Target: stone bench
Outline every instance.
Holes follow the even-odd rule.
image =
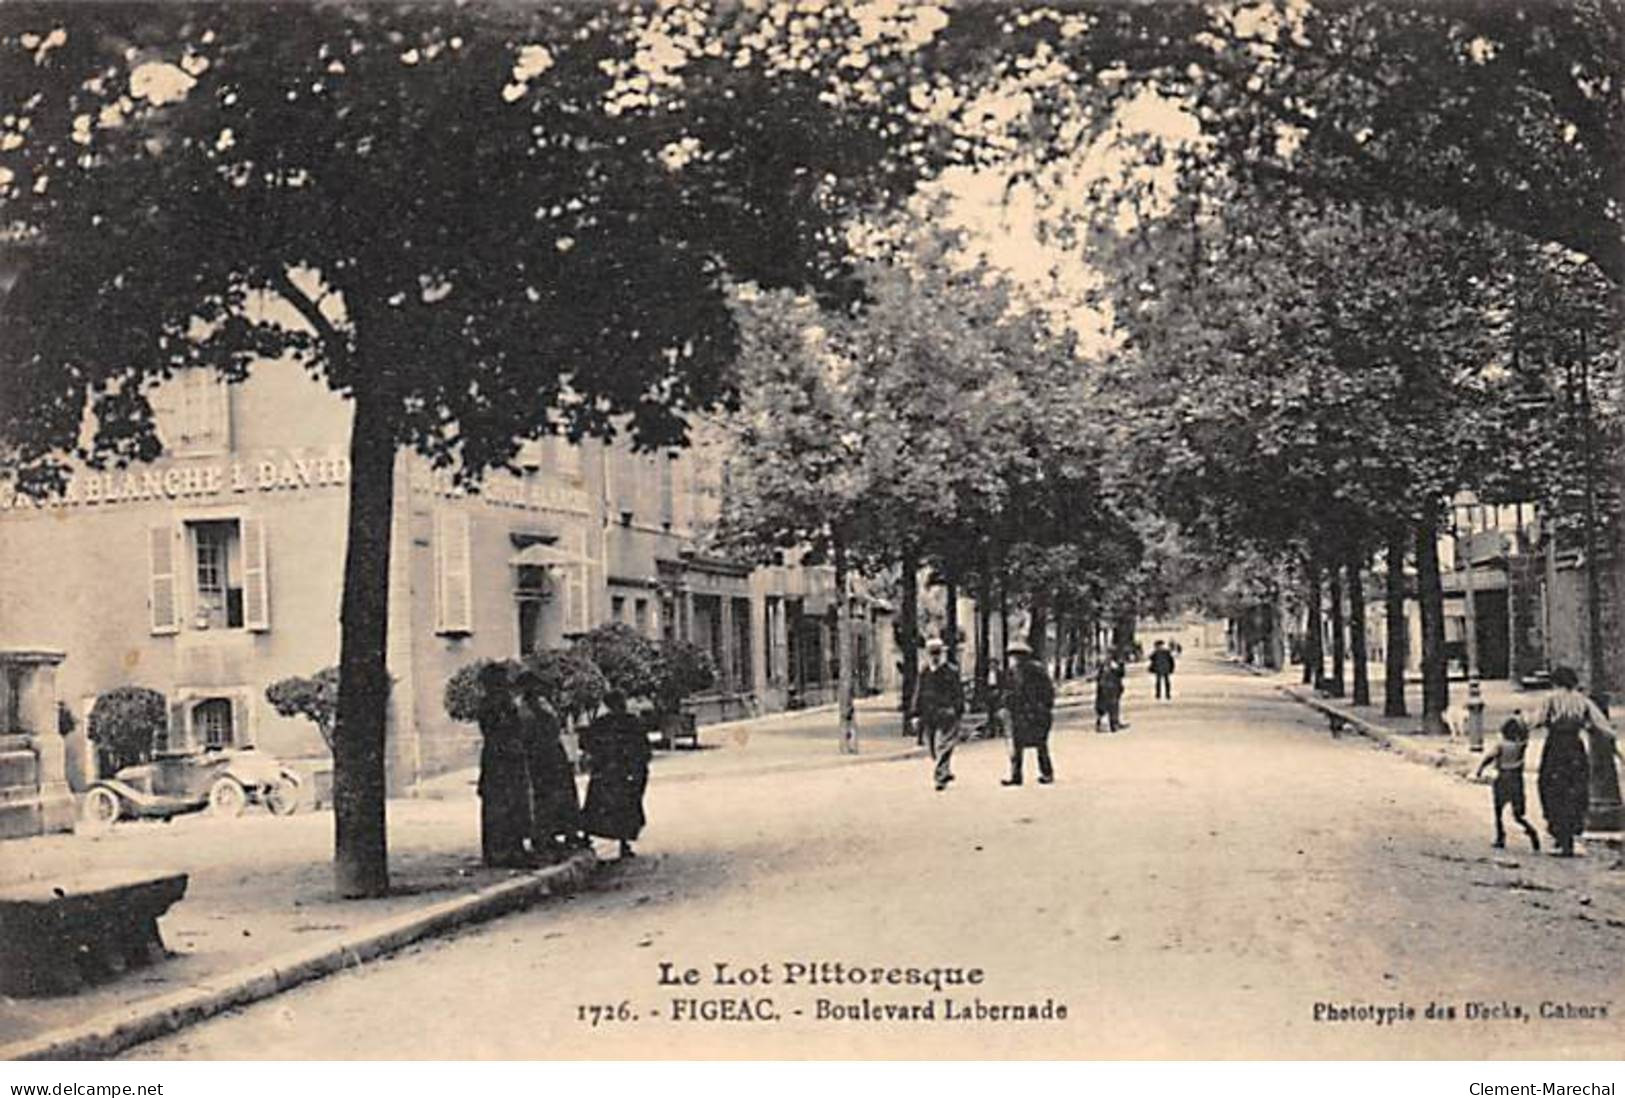
[[[46,878],[0,887],[0,993],[16,997],[71,993],[85,986],[166,957],[156,921],[186,893],[188,874],[129,871],[109,871],[62,878]]]

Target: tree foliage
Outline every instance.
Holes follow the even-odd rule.
[[[168,729],[169,714],[165,695],[147,687],[130,685],[108,690],[99,695],[93,704],[88,723],[87,736],[96,745],[100,771],[105,776],[111,776],[124,767],[150,761],[156,748],[157,739]]]
[[[305,718],[316,725],[328,750],[332,751],[334,730],[336,722],[339,691],[339,672],[337,666],[329,666],[308,677],[294,676],[279,680],[268,685],[264,693],[267,701],[280,716]]]

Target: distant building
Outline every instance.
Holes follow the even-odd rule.
[[[92,773],[84,720],[98,692],[134,683],[163,691],[172,706],[166,748],[255,744],[284,757],[322,757],[326,752],[313,726],[277,716],[263,698],[268,683],[336,663],[348,495],[349,406],[292,363],[266,363],[239,385],[225,385],[210,369],[189,370],[154,388],[151,399],[167,454],[155,463],[120,471],[78,470],[64,497],[39,504],[0,488],[0,643],[62,650],[58,692],[81,720],[68,745],[70,779],[81,788]],[[624,445],[552,440],[523,447],[516,474],[493,474],[471,495],[412,453],[397,458],[390,574],[388,764],[392,792],[474,761],[479,733],[446,717],[442,692],[449,676],[467,662],[556,646],[604,621],[620,620],[653,638],[686,638],[709,650],[718,668],[718,688],[693,702],[702,722],[833,700],[833,590],[827,568],[756,569],[694,552],[694,534],[715,514],[725,457],[714,444],[639,456]],[[883,605],[853,596],[862,625],[859,682],[878,689],[875,635],[891,633]]]

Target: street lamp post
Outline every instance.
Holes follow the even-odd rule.
[[[1476,611],[1474,565],[1472,558],[1472,511],[1478,504],[1475,494],[1464,490],[1455,496],[1452,527],[1455,535],[1458,567],[1462,567],[1465,602],[1465,623],[1467,658],[1467,727],[1470,752],[1481,752],[1483,748],[1483,718],[1484,702],[1481,689],[1476,628]],[[1454,520],[1454,516],[1464,514],[1466,518],[1465,531]]]

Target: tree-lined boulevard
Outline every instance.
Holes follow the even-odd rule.
[[[1145,677],[1132,681],[1125,734],[1096,735],[1083,708],[1062,709],[1054,739],[1057,785],[1001,788],[1002,750],[992,741],[963,749],[953,790],[933,793],[925,760],[653,786],[645,857],[605,872],[593,891],[424,945],[130,1051],[137,1058],[351,1057],[358,1049],[380,1058],[952,1057],[1617,1057],[1623,896],[1605,849],[1575,863],[1488,848],[1488,793],[1353,737],[1331,738],[1322,719],[1234,666],[1190,659],[1174,703],[1153,704]],[[785,965],[826,962],[857,968],[982,968],[983,983],[963,986],[786,984]],[[819,1000],[855,1006],[936,1002],[934,1022],[817,1018]],[[974,1014],[974,1004],[1066,1005],[1065,1020],[945,1020],[946,998]],[[699,1021],[689,1011],[755,1010],[766,997],[778,1021]],[[716,984],[716,963],[730,980],[766,964],[773,984]],[[700,971],[699,985],[661,985],[661,964]],[[1453,1020],[1425,1018],[1429,1004],[1455,1009]],[[1606,1005],[1608,1017],[1557,1016]],[[1416,1012],[1408,1021],[1381,1012],[1403,1006]],[[693,999],[734,1007],[673,1005]]]

